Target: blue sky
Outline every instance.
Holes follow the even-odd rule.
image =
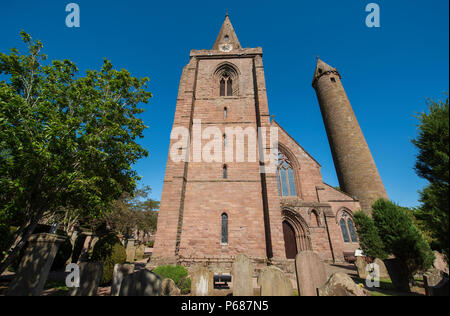
[[[104,56],[111,59],[115,67],[128,69],[135,77],[151,77],[150,90],[154,94],[142,118],[149,127],[141,143],[149,150],[150,156],[137,164],[136,169],[143,178],[142,183],[153,187],[152,198],[160,199],[169,144],[169,139],[182,67],[188,62],[190,49],[211,49],[227,10],[243,47],[263,47],[265,72],[270,111],[278,122],[321,164],[324,181],[334,186],[338,183],[317,100],[311,84],[317,55],[340,71],[345,88],[370,147],[391,200],[406,206],[417,206],[418,191],[427,184],[413,172],[416,152],[409,140],[415,137],[417,121],[413,114],[426,110],[426,97],[440,99],[449,88],[449,4],[447,0],[319,1],[190,1],[158,1],[142,0],[112,1],[74,0],[81,8],[81,28],[67,28],[65,7],[71,1],[3,1],[0,10],[0,52],[6,52],[12,47],[22,48],[19,33],[22,29],[44,42],[44,52],[52,59],[68,58],[75,62],[81,70],[100,68]],[[367,28],[365,6],[371,2],[379,3],[381,10],[381,28]]]

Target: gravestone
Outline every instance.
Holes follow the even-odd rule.
[[[135,268],[134,264],[117,264],[114,266],[113,279],[111,289],[111,296],[119,296],[121,286],[124,276],[128,275],[133,273]]]
[[[312,251],[303,251],[298,254],[297,255],[295,260],[296,268],[298,291],[300,296],[317,296],[317,291],[320,287],[324,286],[327,281],[327,278],[324,264],[316,253]]]
[[[364,257],[358,256],[354,264],[357,269],[358,274],[359,278],[364,279],[366,279],[368,275],[368,273],[367,268],[368,264]]]
[[[251,260],[245,255],[241,254],[241,255],[236,256],[232,266],[232,272],[233,292],[233,296],[253,296],[254,292],[253,285],[253,280],[254,266]]]
[[[370,296],[370,292],[366,290],[357,285],[350,277],[350,276],[344,273],[334,273],[330,278],[326,284],[318,290],[318,295],[321,296]]]
[[[443,272],[437,269],[432,268],[427,271],[423,276],[424,280],[424,284],[426,296],[448,296],[449,294],[448,279]]]
[[[179,296],[181,292],[179,288],[176,286],[175,282],[171,279],[170,279],[167,278],[162,281],[162,296]]]
[[[92,242],[95,236],[92,232],[85,232],[83,233],[86,237],[84,241],[83,247],[80,254],[78,261],[78,263],[84,262],[88,262],[89,258],[89,253],[92,248]]]
[[[135,239],[128,239],[127,242],[126,248],[127,262],[133,262],[135,261],[136,251],[135,243]]]
[[[262,269],[258,277],[258,285],[261,289],[261,296],[293,296],[293,289],[290,279],[286,278],[282,270],[274,266],[269,266]]]
[[[194,268],[191,273],[191,296],[211,296],[213,292],[214,286],[214,276],[213,272],[208,269],[207,267],[199,265]]]
[[[96,296],[103,271],[103,262],[84,262],[79,264],[80,272],[80,287],[74,287],[69,290],[68,296]]]
[[[447,274],[448,276],[449,272],[449,267],[445,259],[444,255],[436,251],[434,251],[435,259],[433,265],[434,268],[443,272]]]
[[[376,258],[373,263],[377,265],[378,265],[379,269],[379,278],[385,279],[390,277],[385,264],[381,259]]]
[[[410,293],[410,276],[409,276],[406,268],[401,262],[396,259],[385,259],[384,262],[393,285],[399,291]]]
[[[160,277],[153,273],[145,269],[144,269],[134,273],[124,276],[119,292],[119,296],[161,296],[162,281]]]
[[[19,266],[15,277],[11,283],[6,294],[8,296],[40,296],[43,290],[49,274],[51,267],[60,245],[66,238],[60,236],[43,233],[41,234],[32,235],[28,240],[28,244]]]

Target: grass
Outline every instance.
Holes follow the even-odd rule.
[[[52,296],[67,296],[69,289],[65,284],[65,282],[59,281],[47,281],[46,285],[43,287],[47,290],[52,290],[53,292],[49,295]]]

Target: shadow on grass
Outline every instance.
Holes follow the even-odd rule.
[[[365,285],[366,284],[366,280],[358,277],[351,277],[355,283],[359,284],[363,284],[365,289],[369,291],[371,294],[371,296],[424,296],[423,294],[412,292],[406,293],[408,292],[402,292],[397,290],[390,279],[380,279],[380,287],[378,288],[370,288]],[[424,282],[421,280],[416,280],[417,281],[415,282],[420,281]]]

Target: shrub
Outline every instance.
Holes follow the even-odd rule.
[[[357,231],[361,248],[364,252],[366,256],[373,258],[378,258],[383,260],[387,258],[387,254],[384,248],[383,242],[375,225],[374,221],[363,211],[358,212],[354,213],[354,218]]]
[[[435,257],[428,244],[414,223],[406,208],[401,207],[389,201],[381,199],[374,203],[373,207],[373,217],[375,225],[384,244],[386,252],[394,255],[404,266],[410,276],[419,271],[423,271],[429,269],[432,265]]]
[[[101,281],[101,285],[107,284],[111,282],[113,277],[114,264],[122,264],[126,262],[126,251],[124,247],[121,243],[119,238],[113,234],[108,234],[99,239],[99,240],[94,247],[92,256],[91,261],[98,262],[103,262],[103,272]]]
[[[159,266],[152,271],[163,279],[167,278],[172,279],[180,290],[182,294],[186,294],[190,292],[191,282],[190,278],[188,276],[188,272],[185,267],[177,265],[178,266],[167,265],[165,266]]]

